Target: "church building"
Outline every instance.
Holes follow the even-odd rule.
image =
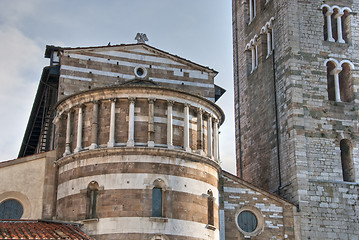
[[[18,158],[0,163],[0,227],[0,240],[25,233],[29,239],[35,239],[36,230],[30,230],[47,224],[61,232],[59,239],[98,239],[181,240],[268,239],[300,239],[300,218],[297,206],[281,197],[253,185],[221,169],[219,158],[219,129],[226,119],[224,113],[215,103],[225,91],[215,83],[216,71],[146,44],[144,34],[138,34],[136,44],[128,44],[74,48],[46,46],[45,57],[50,59],[49,66],[44,67]],[[50,239],[44,234],[42,239]]]

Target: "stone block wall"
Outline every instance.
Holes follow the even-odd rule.
[[[223,171],[220,180],[220,191],[221,195],[220,200],[220,214],[223,219],[221,222],[221,239],[231,240],[238,239],[300,239],[300,223],[298,219],[299,213],[294,205],[281,198],[269,193],[250,184],[229,173]],[[243,209],[252,212],[256,215],[258,223],[257,229],[252,233],[246,233],[240,229],[237,220],[238,213],[243,210]]]

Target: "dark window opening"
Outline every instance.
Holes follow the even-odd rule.
[[[89,219],[97,218],[97,212],[98,198],[98,194],[99,186],[97,182],[93,181],[88,185],[87,192],[87,202],[86,207],[87,205],[86,214],[86,218]]]
[[[343,180],[349,182],[355,182],[354,166],[353,162],[352,153],[352,147],[350,142],[348,139],[344,139],[340,141],[341,159],[342,166]]]
[[[257,227],[258,223],[257,218],[252,212],[248,211],[243,211],[238,215],[237,222],[238,222],[238,226],[245,232],[246,232],[250,233],[255,231]]]
[[[0,204],[0,219],[19,219],[22,217],[23,213],[23,207],[20,202],[14,199],[10,199],[6,200]]]
[[[214,226],[214,201],[213,194],[211,190],[208,190],[207,194],[209,195],[207,200],[208,204],[208,225],[210,225]]]
[[[155,186],[152,190],[152,217],[161,217],[163,216],[162,209],[162,188],[156,187]]]
[[[331,74],[332,70],[334,70],[336,67],[334,63],[330,61],[330,62],[327,63],[327,86],[328,96],[328,100],[333,101],[335,101],[335,88],[334,79],[334,75]]]
[[[341,100],[344,102],[348,102],[352,101],[353,97],[353,89],[351,77],[351,69],[349,64],[348,63],[344,63],[342,66],[342,70],[339,74],[339,80],[340,92]]]

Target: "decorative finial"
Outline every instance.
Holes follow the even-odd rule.
[[[148,39],[145,33],[137,33],[137,36],[136,34],[135,40],[137,40],[137,43],[146,43],[144,42],[148,41]]]

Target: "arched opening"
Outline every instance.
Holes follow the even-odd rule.
[[[349,64],[348,63],[344,63],[343,65],[342,63],[342,69],[340,73],[339,74],[339,80],[340,92],[341,100],[344,102],[348,102],[352,101],[353,97],[352,81],[351,76],[351,68]]]
[[[99,184],[95,181],[91,181],[88,186],[87,189],[87,195],[86,214],[86,218],[89,219],[97,218],[97,212],[98,198]]]
[[[331,61],[329,61],[326,66],[327,66],[327,86],[328,96],[328,100],[333,101],[335,101],[335,90],[334,77],[331,73],[336,67],[335,63]]]
[[[213,194],[211,190],[209,190],[207,191],[208,197],[207,201],[208,209],[208,225],[210,225],[214,226],[214,201]]]
[[[341,157],[342,169],[343,176],[343,180],[349,182],[355,182],[354,166],[353,162],[352,151],[352,146],[350,140],[346,139],[342,139],[340,142]]]
[[[249,18],[249,22],[250,24],[255,17],[256,15],[256,0],[248,0],[248,12]]]
[[[327,41],[328,39],[328,22],[327,17],[328,9],[327,7],[323,7],[322,11],[323,13],[323,22],[324,20],[323,28],[324,40]],[[329,27],[331,27],[330,25]]]
[[[339,13],[339,9],[338,8],[334,8],[333,10],[333,14],[331,16],[331,21],[332,27],[331,25],[332,31],[332,35],[336,43],[338,40],[338,31],[336,15]]]
[[[164,209],[165,211],[164,204],[164,195],[165,183],[163,180],[159,179],[158,179],[154,181],[154,186],[152,189],[152,217],[164,217]]]
[[[349,10],[345,10],[344,13],[344,15],[342,17],[342,30],[343,38],[346,43],[350,42],[350,33],[351,29],[350,18],[350,14]]]

